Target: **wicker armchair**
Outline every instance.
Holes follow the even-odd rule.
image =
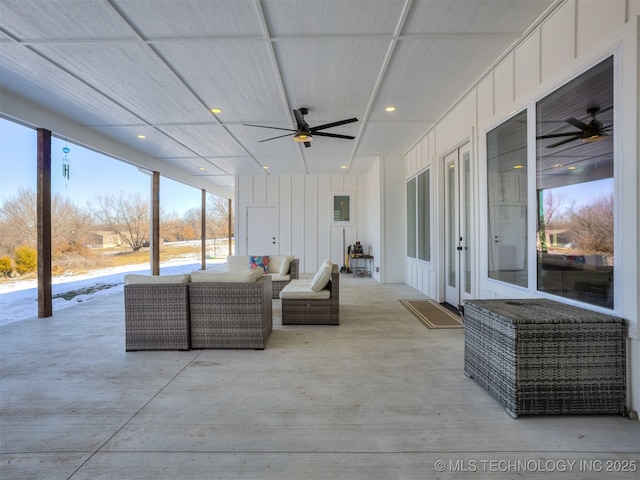
[[[190,350],[188,275],[175,275],[163,277],[156,277],[136,275],[127,275],[125,279],[126,283],[124,287],[126,351],[147,350]]]
[[[339,271],[337,265],[333,265],[331,276],[326,288],[330,293],[329,297],[324,299],[306,298],[282,298],[282,325],[306,324],[319,325],[319,324],[334,325],[339,325]]]
[[[247,283],[225,282],[213,282],[191,283],[189,287],[190,314],[191,320],[191,344],[193,349],[216,348],[241,348],[264,349],[272,330],[272,281],[270,276],[265,275],[254,282]]]

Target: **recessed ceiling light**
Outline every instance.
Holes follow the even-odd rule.
[[[397,109],[396,108],[395,106],[389,106],[385,108],[385,111],[388,112],[393,112]]]
[[[569,165],[568,170],[574,170],[577,168],[574,166],[570,166]]]
[[[512,168],[516,169],[520,169],[524,168],[523,165],[516,165]]]
[[[220,108],[211,108],[211,110],[210,111],[215,114],[219,114],[223,112],[222,111]]]
[[[146,139],[146,135],[140,134],[139,135],[138,133],[137,138],[142,139]]]
[[[266,170],[270,168],[267,166],[262,166],[264,167],[262,168]]]
[[[205,167],[200,167],[199,169],[200,171],[204,171],[205,169]]]
[[[342,165],[341,167],[342,169],[346,169],[348,167],[346,165]]]

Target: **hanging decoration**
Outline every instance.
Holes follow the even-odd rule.
[[[63,178],[65,178],[65,188],[67,185],[67,183],[70,179],[70,160],[68,155],[70,151],[70,149],[66,146],[62,148],[64,155],[62,159],[62,168]]]

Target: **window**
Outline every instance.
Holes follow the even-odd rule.
[[[489,132],[487,137],[488,213],[489,222],[488,273],[489,278],[521,286],[527,286],[528,273],[527,258],[527,113],[524,111]]]
[[[538,102],[536,106],[537,161],[536,168],[537,202],[537,287],[540,291],[608,308],[613,308],[614,233],[613,214],[614,210],[613,145],[613,58],[610,57]]]
[[[430,171],[428,170],[418,175],[417,208],[418,234],[417,238],[418,246],[418,258],[422,260],[430,261],[431,246],[430,245],[430,196],[429,181]]]
[[[333,195],[333,222],[351,222],[350,209],[350,195]]]
[[[417,180],[414,178],[407,183],[407,256],[414,258],[416,258],[416,250],[417,252],[416,243],[417,232],[416,223],[416,213],[417,209],[416,202],[416,186]]]
[[[430,170],[426,170],[417,176],[411,179],[407,183],[407,256],[421,260],[430,261],[431,257],[431,232],[430,228],[431,224],[430,211]]]
[[[352,201],[353,195],[352,193],[347,193],[342,192],[338,193],[334,193],[330,195],[331,203],[331,223],[344,225],[353,224],[354,215],[353,210],[354,206],[354,202]]]

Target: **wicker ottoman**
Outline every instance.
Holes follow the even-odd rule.
[[[464,371],[498,400],[511,416],[545,414],[626,414],[626,327],[623,319],[543,299],[521,299],[517,300],[465,300],[465,346]]]

